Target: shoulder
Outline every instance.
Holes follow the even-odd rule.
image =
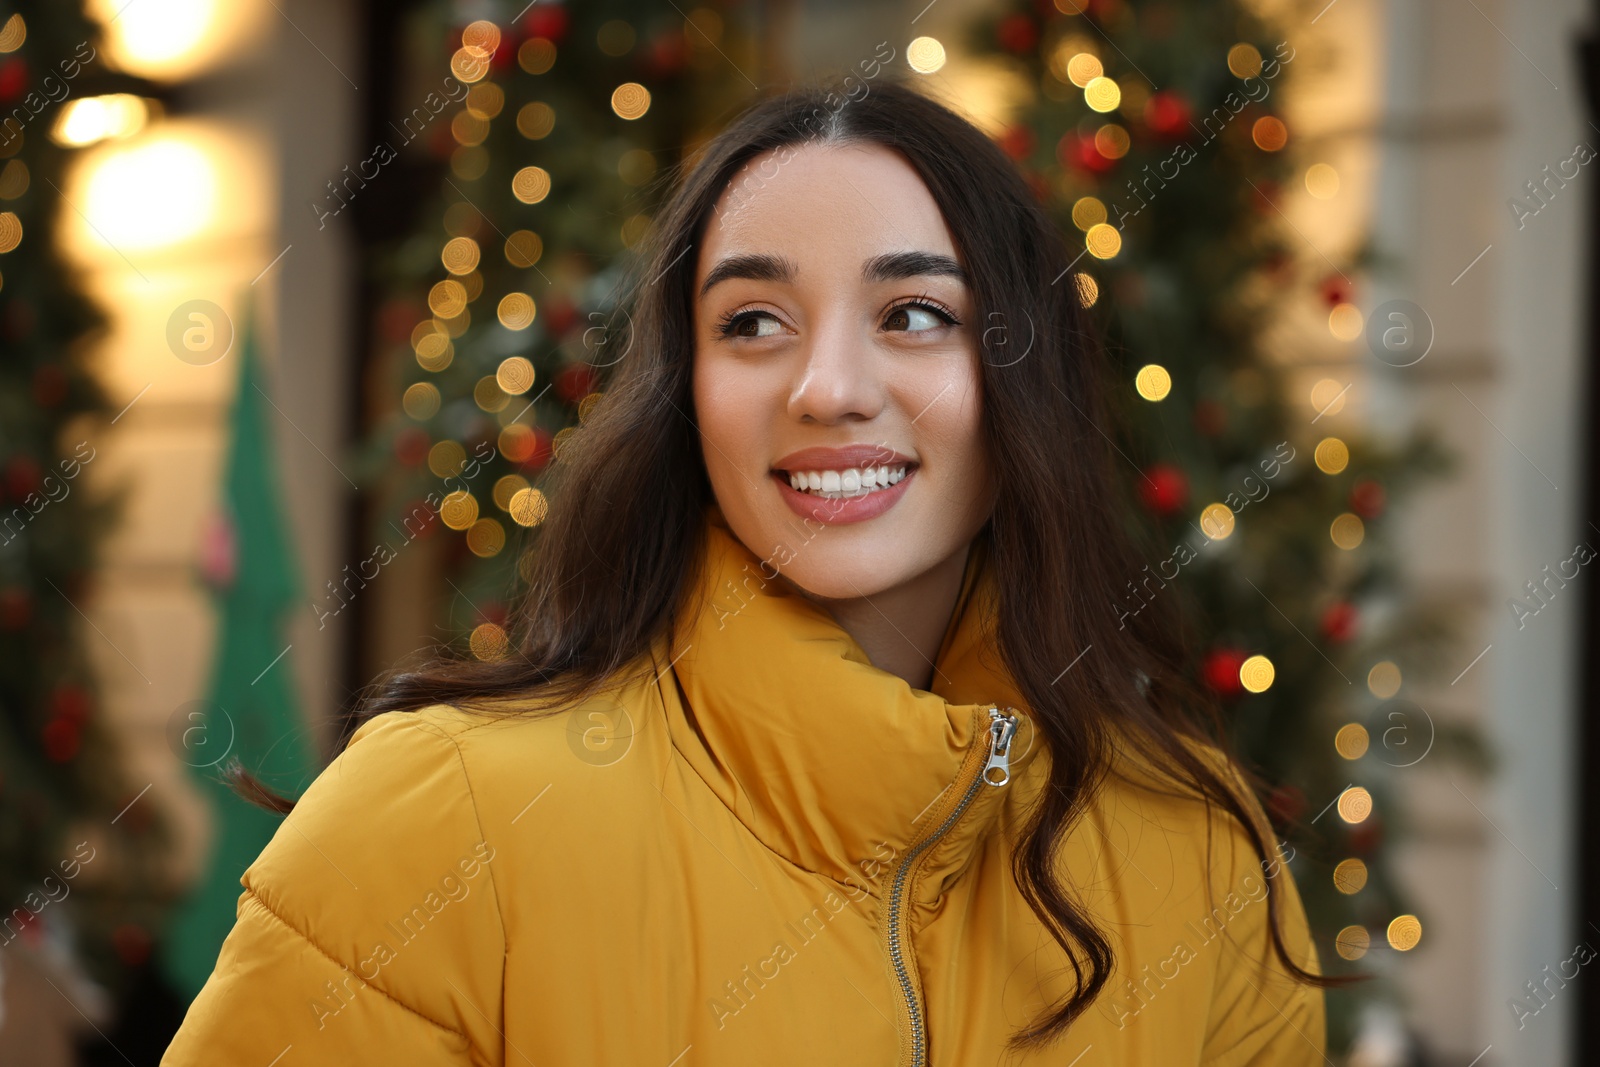
[[[659,681],[646,657],[628,667],[603,692],[553,708],[531,697],[504,697],[493,700],[431,705],[412,711],[382,713],[361,725],[337,760],[366,775],[369,765],[389,767],[379,775],[411,777],[420,792],[461,792],[485,831],[550,818],[529,807],[546,794],[578,795],[603,790],[616,797],[659,780],[660,767],[670,751]]]
[[[1326,1035],[1322,989],[1295,977],[1279,958],[1272,938],[1275,927],[1296,966],[1320,974],[1319,960],[1295,878],[1295,849],[1277,839],[1244,774],[1217,745],[1191,740],[1183,744],[1236,794],[1267,847],[1263,856],[1244,820],[1158,768],[1157,761],[1129,747],[1120,749],[1087,815],[1104,841],[1095,863],[1114,900],[1103,903],[1133,922],[1143,941],[1128,944],[1127,974],[1120,971],[1112,986],[1127,993],[1117,1010],[1130,1016],[1143,1013],[1150,974],[1199,973],[1203,980],[1180,979],[1186,991],[1201,994],[1192,1007],[1205,1012],[1205,1063],[1231,1065],[1321,1063]],[[1126,983],[1138,983],[1138,996]]]

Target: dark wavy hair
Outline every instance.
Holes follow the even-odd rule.
[[[1263,785],[1228,749],[1216,701],[1196,680],[1185,626],[1172,598],[1161,598],[1123,620],[1110,606],[1151,556],[1125,481],[1114,465],[1106,353],[1069,270],[1069,250],[1025,178],[989,136],[947,107],[886,76],[858,98],[815,85],[768,96],[752,105],[680,166],[625,288],[625,323],[614,332],[604,395],[546,475],[551,506],[525,561],[529,587],[512,621],[516,653],[490,663],[447,656],[394,674],[369,689],[355,720],[439,704],[489,711],[513,698],[519,714],[551,713],[616,685],[642,663],[695,582],[711,489],[701,456],[691,388],[694,251],[721,195],[748,160],[767,152],[813,143],[871,143],[897,151],[915,168],[942,212],[972,285],[978,322],[1006,327],[981,334],[983,428],[998,480],[998,504],[979,536],[998,584],[997,649],[1015,680],[1050,755],[1049,781],[1019,837],[1012,872],[1021,894],[1070,959],[1078,983],[1074,994],[1011,1037],[1013,1047],[1038,1047],[1059,1037],[1099,994],[1114,970],[1113,948],[1056,870],[1057,852],[1112,765],[1121,738],[1180,787],[1237,818],[1264,865],[1273,852],[1271,832],[1245,788]],[[1266,880],[1272,950],[1295,977],[1325,987],[1351,981],[1305,970],[1289,955],[1281,928],[1281,890]],[[294,804],[235,767],[233,787],[257,803],[285,812]],[[1204,755],[1206,745],[1225,753],[1226,769]]]

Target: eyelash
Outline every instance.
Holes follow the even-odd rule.
[[[943,319],[946,325],[957,326],[962,324],[953,311],[927,294],[922,294],[917,297],[905,300],[886,309],[886,315],[905,308],[917,307],[930,311]],[[739,321],[753,314],[771,314],[759,309],[737,309],[724,314],[717,323],[717,331],[720,337],[732,337],[732,328]]]

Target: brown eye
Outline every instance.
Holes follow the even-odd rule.
[[[773,335],[781,331],[781,323],[768,313],[756,310],[740,312],[727,316],[718,324],[718,332],[723,337],[741,337],[752,338]],[[763,323],[768,324],[773,328],[763,329]]]
[[[887,316],[885,322],[885,329],[910,332],[920,332],[945,326],[958,324],[954,317],[941,309],[927,303],[908,303],[892,309]]]

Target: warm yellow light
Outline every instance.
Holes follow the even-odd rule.
[[[1121,91],[1116,82],[1109,77],[1101,76],[1090,80],[1084,88],[1085,101],[1091,109],[1103,113],[1115,110],[1121,103]]]
[[[1397,664],[1392,661],[1384,660],[1373,666],[1368,673],[1367,684],[1370,692],[1379,698],[1387,700],[1397,693],[1402,683],[1402,673]]]
[[[1347,445],[1338,437],[1328,437],[1319,442],[1314,452],[1314,459],[1317,467],[1326,474],[1337,474],[1345,470],[1349,461],[1349,450]]]
[[[441,252],[441,260],[446,270],[455,275],[464,275],[473,272],[479,263],[480,251],[476,241],[468,237],[454,237],[446,243]]]
[[[1314,197],[1325,200],[1330,199],[1336,195],[1340,186],[1339,174],[1331,165],[1324,163],[1317,163],[1308,168],[1304,179],[1307,190]]]
[[[537,446],[537,437],[529,426],[513,422],[501,431],[497,441],[497,448],[504,457],[514,463],[522,463],[531,457]],[[524,407],[512,412],[512,418],[518,418],[527,409]],[[505,419],[505,412],[501,412],[501,418]],[[509,407],[505,411],[512,411]]]
[[[1330,333],[1339,340],[1349,341],[1360,337],[1364,328],[1364,319],[1358,307],[1350,302],[1343,302],[1334,307],[1330,312],[1328,323]]]
[[[1253,693],[1265,692],[1271,685],[1275,678],[1275,668],[1266,656],[1258,654],[1249,657],[1241,666],[1239,672],[1240,681],[1244,688]]]
[[[410,386],[405,392],[402,399],[402,406],[408,416],[417,421],[425,421],[432,418],[439,410],[441,403],[441,393],[436,386],[428,382],[419,382]]]
[[[1252,138],[1257,146],[1265,151],[1277,151],[1283,148],[1287,142],[1288,132],[1284,122],[1273,116],[1265,116],[1256,120],[1252,127]]]
[[[1343,894],[1350,895],[1358,892],[1366,885],[1368,878],[1368,870],[1364,862],[1358,858],[1347,858],[1338,864],[1333,873],[1333,879],[1336,889]]]
[[[1360,758],[1368,750],[1370,739],[1367,729],[1360,723],[1347,723],[1337,731],[1334,742],[1335,749],[1342,758],[1352,760]]]
[[[1259,75],[1262,68],[1262,59],[1258,49],[1247,43],[1239,43],[1231,47],[1227,54],[1227,64],[1231,73],[1242,79]]]
[[[518,63],[527,73],[537,75],[545,73],[553,66],[557,52],[555,45],[548,38],[536,37],[524,41],[518,50]]]
[[[535,101],[524,105],[517,114],[516,123],[518,131],[522,136],[531,140],[541,139],[549,135],[555,123],[555,112],[549,105],[542,102]]]
[[[519,230],[512,233],[507,239],[504,246],[504,254],[507,261],[512,267],[523,268],[532,267],[542,257],[542,241],[538,234],[528,230]]]
[[[536,377],[534,365],[526,357],[514,356],[503,360],[496,371],[495,380],[499,388],[508,395],[519,395],[526,393],[532,386]]]
[[[1145,399],[1153,402],[1162,400],[1169,395],[1172,383],[1169,372],[1163,367],[1157,364],[1147,364],[1136,373],[1135,384],[1139,395]]]
[[[479,510],[476,498],[464,490],[458,490],[447,495],[440,504],[439,513],[446,525],[452,529],[464,530],[477,520]]]
[[[548,501],[542,492],[535,488],[526,488],[513,494],[509,511],[514,521],[522,526],[529,527],[537,525],[544,520],[548,512]]]
[[[1422,931],[1420,920],[1414,915],[1407,914],[1396,917],[1388,926],[1387,937],[1391,947],[1402,952],[1412,950],[1420,941]]]
[[[473,393],[475,402],[480,409],[492,413],[505,409],[510,404],[511,396],[501,388],[495,376],[487,374],[476,382]]]
[[[130,94],[109,94],[72,100],[64,105],[51,132],[51,137],[56,143],[70,147],[80,147],[110,138],[125,138],[137,132],[145,126],[148,116],[147,106],[143,98]]]
[[[556,432],[550,442],[549,447],[552,459],[559,459],[563,449],[578,428],[574,426],[568,426]]]
[[[1235,523],[1234,513],[1226,504],[1219,502],[1208,505],[1202,512],[1200,518],[1200,526],[1204,534],[1212,540],[1226,539],[1233,531]]]
[[[924,74],[935,73],[943,67],[946,61],[946,53],[942,43],[932,37],[924,36],[914,39],[907,47],[907,63],[914,71]]]
[[[1349,390],[1349,385],[1343,385],[1334,379],[1324,378],[1315,383],[1310,394],[1310,402],[1318,416],[1336,414],[1343,409]]]
[[[27,34],[26,24],[21,14],[12,14],[0,28],[0,54],[13,52],[20,48],[24,42]]]
[[[1097,130],[1094,136],[1094,143],[1098,152],[1109,159],[1119,159],[1126,155],[1131,146],[1130,136],[1124,128],[1114,123],[1108,123]]]
[[[512,179],[512,192],[519,201],[529,204],[540,202],[547,197],[551,189],[551,177],[548,171],[538,166],[527,166],[518,170]]]
[[[527,328],[535,320],[536,306],[532,298],[525,293],[513,292],[502,298],[497,308],[497,316],[502,325],[511,330],[521,330]]]
[[[113,150],[97,162],[87,181],[85,201],[80,205],[93,233],[117,250],[147,249],[177,244],[202,232],[213,220],[218,181],[211,159],[195,145],[173,138],[163,138]]]
[[[462,46],[476,54],[491,58],[501,42],[501,31],[493,22],[486,20],[476,20],[462,30]]]
[[[92,7],[105,29],[107,50],[117,59],[117,65],[133,73],[150,76],[171,77],[192,72],[203,55],[214,53],[221,44],[220,24],[223,6],[220,0],[138,0],[134,4],[123,0],[94,0]]]
[[[611,103],[613,111],[621,118],[628,120],[636,120],[646,115],[651,103],[650,92],[641,83],[629,82],[619,86],[612,92]]]
[[[1336,936],[1335,945],[1338,955],[1347,960],[1357,960],[1365,955],[1370,945],[1370,936],[1364,927],[1357,925],[1344,927]]]
[[[464,468],[466,460],[465,448],[459,443],[453,440],[444,440],[436,443],[429,449],[428,462],[429,469],[439,478],[447,478],[456,475]],[[449,504],[450,498],[446,497],[445,503]]]
[[[1097,56],[1087,52],[1080,52],[1067,60],[1066,69],[1068,78],[1074,85],[1083,88],[1096,78],[1103,76],[1103,67]]]
[[[452,55],[450,63],[452,74],[461,81],[470,84],[478,83],[487,75],[489,68],[489,55],[478,49],[463,46]]]
[[[510,509],[513,496],[518,492],[529,487],[528,481],[520,475],[511,474],[503,476],[495,482],[492,492],[492,497],[496,506],[506,511]]]
[[[492,661],[503,659],[509,649],[509,638],[503,628],[493,623],[484,623],[477,626],[472,632],[469,640],[472,654],[479,660]]]
[[[1091,255],[1101,259],[1112,259],[1120,250],[1122,241],[1119,230],[1106,223],[1100,223],[1090,227],[1085,236],[1085,244]]]
[[[430,290],[428,301],[431,310],[442,319],[452,319],[465,310],[468,299],[466,288],[462,283],[453,279],[448,279],[436,283]]]
[[[1106,222],[1107,218],[1107,209],[1104,203],[1094,196],[1086,196],[1077,200],[1073,205],[1071,215],[1074,224],[1080,229],[1086,231],[1095,225]]]
[[[1352,550],[1359,546],[1364,539],[1364,524],[1358,515],[1347,512],[1336,517],[1330,525],[1330,537],[1337,547],[1344,550]]]
[[[1363,822],[1371,813],[1373,805],[1369,791],[1359,786],[1351,786],[1340,794],[1336,805],[1340,818],[1351,825]]]
[[[469,549],[477,556],[487,558],[498,554],[505,542],[505,531],[500,522],[491,518],[480,518],[467,530],[467,541]]]
[[[1094,306],[1098,300],[1100,292],[1098,282],[1090,275],[1083,272],[1078,272],[1073,275],[1079,294],[1081,306],[1086,308]]]

